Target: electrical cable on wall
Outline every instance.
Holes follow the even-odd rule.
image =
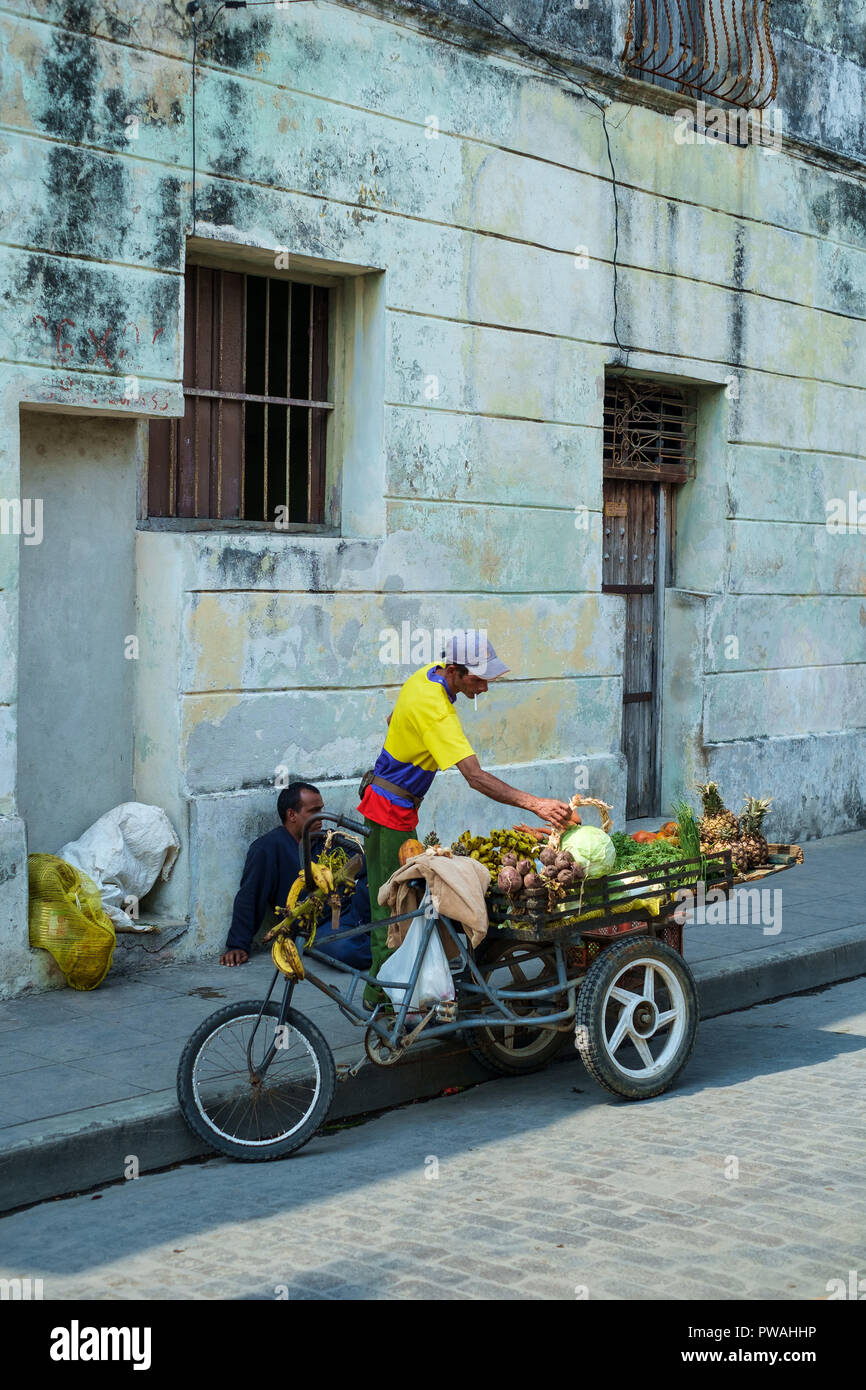
[[[616,171],[614,165],[604,104],[588,92],[585,86],[560,67],[543,52],[501,20],[477,0],[470,0],[474,5],[504,30],[522,46],[539,58],[554,72],[570,85],[580,92],[582,96],[600,111],[611,175],[614,210],[614,243],[612,263],[613,275],[613,334],[617,348],[627,356],[630,350],[623,346],[618,337],[618,261],[619,239],[619,214]]]
[[[208,22],[197,25],[193,17],[202,11],[201,0],[190,0],[185,9],[193,31],[192,81],[191,85],[192,127],[192,234],[195,235],[197,218],[196,197],[196,85],[197,41],[199,27],[206,33],[211,29],[222,9],[233,10],[263,5],[274,6],[277,0],[222,0]],[[281,9],[292,3],[306,3],[308,0],[281,0]]]
[[[612,155],[611,144],[604,103],[589,93],[584,85],[575,79],[544,52],[500,19],[479,0],[470,0],[473,4],[521,46],[545,63],[549,69],[575,89],[600,112],[610,170],[614,208],[614,243],[612,260],[613,280],[613,334],[617,349],[627,357],[630,351],[620,341],[618,333],[618,282],[619,214],[617,177]],[[273,8],[278,0],[222,0],[208,23],[199,26],[194,23],[194,15],[202,10],[200,0],[190,0],[186,8],[193,29],[192,92],[192,189],[193,236],[196,229],[196,68],[198,27],[209,32],[221,11],[255,7],[266,5]],[[305,3],[307,0],[280,0],[280,7],[285,8],[292,3]]]

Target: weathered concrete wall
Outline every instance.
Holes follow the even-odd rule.
[[[54,962],[47,952],[34,952],[29,947],[27,924],[28,887],[27,882],[26,829],[23,820],[16,817],[0,816],[0,950],[3,962],[3,972],[0,978],[0,998],[17,994],[34,984],[34,977],[41,981],[43,977],[37,973],[41,964],[53,966]]]
[[[272,824],[275,776],[313,777],[344,810],[381,740],[384,717],[406,672],[379,661],[383,628],[485,626],[513,670],[464,720],[483,762],[526,789],[567,795],[584,760],[593,789],[623,813],[625,786],[620,744],[623,613],[619,599],[601,594],[601,389],[605,365],[622,360],[612,335],[614,226],[608,162],[599,112],[561,81],[463,28],[467,8],[456,3],[439,42],[444,5],[358,9],[326,5],[222,13],[201,40],[197,95],[197,227],[191,221],[191,35],[181,2],[71,6],[58,0],[10,4],[2,19],[8,54],[0,164],[7,196],[0,218],[3,264],[0,495],[17,496],[19,402],[144,416],[180,413],[184,240],[195,229],[197,249],[283,248],[341,275],[332,454],[340,537],[139,530],[134,794],[165,806],[185,845],[172,880],[154,896],[160,913],[192,917],[180,956],[219,945],[247,841]],[[863,733],[864,537],[826,531],[827,499],[866,489],[862,361],[866,360],[866,200],[861,179],[763,148],[678,144],[664,95],[613,81],[626,5],[613,6],[512,8],[514,26],[603,68],[620,209],[617,329],[631,368],[698,385],[701,405],[697,476],[680,496],[676,583],[666,618],[664,804],[699,775],[716,775],[730,795],[776,793],[778,837],[847,828],[864,812],[850,760],[835,803],[831,788]],[[812,81],[791,88],[784,129],[854,158],[862,145],[851,86],[854,27],[799,32],[794,6],[782,6],[790,51],[810,55]],[[16,551],[0,536],[0,598],[9,612],[7,658],[0,679],[0,810],[14,816]],[[466,823],[493,826],[509,815],[470,794],[457,774],[437,779],[424,811],[444,839]],[[839,101],[793,101],[799,91],[826,92],[838,79]]]
[[[129,522],[136,509],[140,460],[137,455],[137,427],[133,421],[69,419],[24,412],[21,425],[21,495],[42,501],[44,534],[39,545],[21,542],[18,762],[18,806],[27,827],[29,852],[55,853],[62,844],[77,837],[105,811],[133,797],[133,679],[136,658],[127,638],[136,636],[134,534]]]

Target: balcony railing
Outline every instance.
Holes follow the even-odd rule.
[[[642,77],[678,91],[749,109],[760,109],[769,105],[776,96],[778,71],[770,29],[770,0],[632,0],[622,58],[626,65]]]

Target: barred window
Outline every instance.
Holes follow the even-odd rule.
[[[148,474],[148,513],[150,517],[314,524],[324,523],[326,426],[333,405],[328,399],[329,290],[322,286],[189,264],[186,271],[184,335],[184,418],[151,422]]]

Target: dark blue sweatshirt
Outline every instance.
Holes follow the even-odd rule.
[[[235,899],[231,924],[226,943],[226,949],[242,949],[248,953],[254,937],[266,916],[268,928],[280,920],[274,909],[284,912],[288,893],[302,867],[302,846],[281,824],[253,842],[248,851],[239,889]],[[346,910],[341,918],[340,929],[355,925],[366,919],[353,914],[350,899],[346,897]],[[324,834],[311,836],[311,853],[314,860],[323,848]],[[353,842],[341,842],[350,855],[359,851]],[[330,908],[326,919],[330,923]]]

